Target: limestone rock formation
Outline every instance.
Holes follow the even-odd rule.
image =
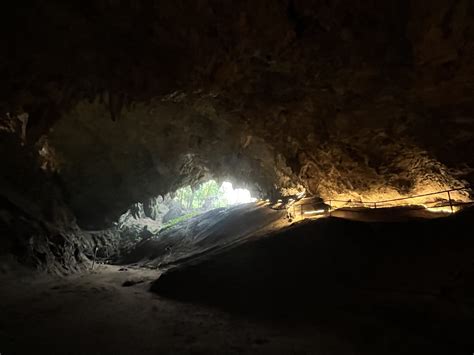
[[[131,205],[211,178],[226,179],[247,187],[262,197],[279,197],[304,190],[328,199],[340,196],[371,199],[375,196],[400,196],[469,185],[473,181],[474,111],[474,2],[437,0],[428,3],[419,0],[357,2],[344,0],[330,2],[317,0],[199,1],[129,1],[101,0],[92,2],[52,0],[18,4],[0,20],[1,56],[0,123],[2,170],[0,177],[0,195],[9,208],[2,207],[2,217],[16,208],[33,220],[60,224],[50,213],[70,216],[61,224],[94,230],[110,227]],[[68,239],[64,235],[52,244],[61,246]],[[24,233],[38,241],[31,230]],[[56,233],[47,231],[48,239]]]

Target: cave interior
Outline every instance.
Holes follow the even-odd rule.
[[[0,354],[243,354],[471,354],[474,350],[474,207],[474,2],[470,0],[368,0],[362,1],[340,0],[95,0],[24,0],[10,3],[1,12],[0,93]]]

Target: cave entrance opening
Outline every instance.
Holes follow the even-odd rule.
[[[250,191],[246,189],[238,188],[234,189],[232,183],[225,181],[221,184],[218,183],[214,180],[210,180],[194,188],[188,186],[181,188],[176,191],[172,200],[181,210],[193,214],[198,214],[213,209],[251,202],[255,201],[256,199],[252,197]]]
[[[186,186],[164,196],[158,196],[150,199],[146,202],[133,204],[128,211],[119,218],[118,227],[122,234],[139,238],[146,235],[158,233],[161,229],[169,227],[211,210],[219,208],[223,208],[256,201],[248,189],[240,188],[234,188],[232,183],[226,181],[219,183],[214,180],[209,180],[194,187]]]

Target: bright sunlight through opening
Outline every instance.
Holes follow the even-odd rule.
[[[232,183],[228,182],[222,182],[221,189],[223,193],[224,199],[227,201],[228,205],[247,203],[256,201],[256,199],[251,196],[250,192],[246,189],[239,189],[241,188],[233,189]]]

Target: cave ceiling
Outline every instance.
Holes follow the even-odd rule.
[[[405,195],[468,185],[473,180],[474,100],[474,3],[468,0],[402,1],[235,0],[157,1],[49,1],[18,2],[10,12],[3,12],[0,105],[0,128],[2,135],[15,134],[29,156],[37,154],[38,165],[46,175],[53,176],[65,200],[83,225],[96,226],[115,219],[132,203],[211,178],[227,179],[252,189],[257,196],[287,195],[304,190],[328,198],[339,196],[366,197],[387,194]],[[22,190],[21,181],[9,182],[13,189]],[[10,149],[1,148],[7,156]],[[12,162],[8,167],[18,169]]]

